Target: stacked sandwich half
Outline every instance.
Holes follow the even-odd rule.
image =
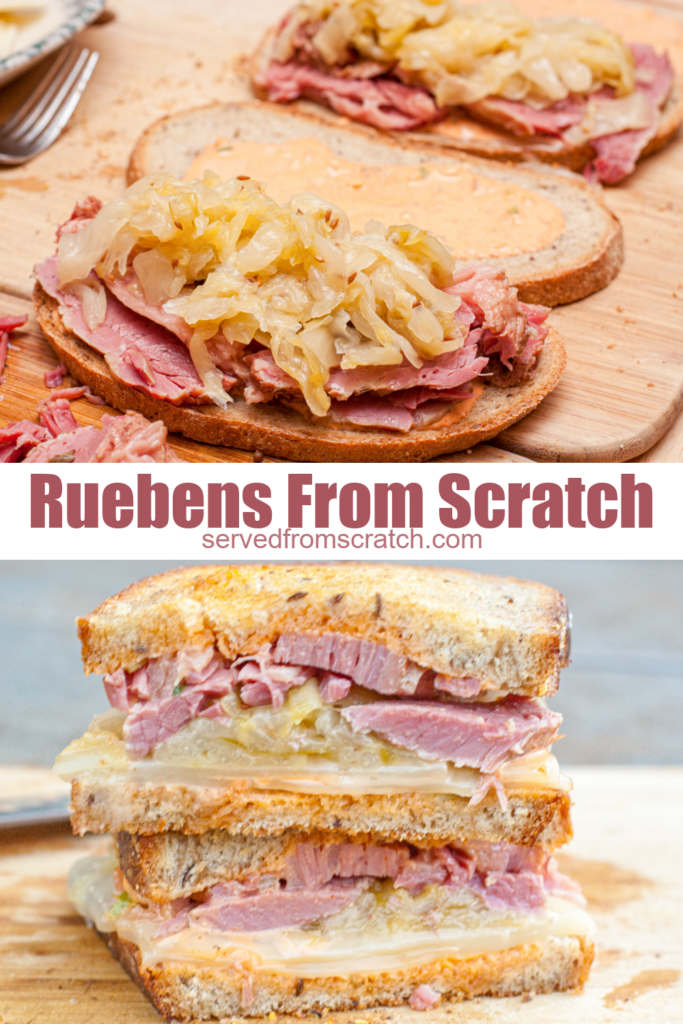
[[[70,896],[166,1019],[181,1020],[349,1009],[406,1003],[423,1010],[447,999],[579,988],[592,960],[592,926],[576,884],[558,872],[552,853],[571,836],[568,784],[550,751],[562,719],[539,699],[554,692],[568,655],[567,607],[559,594],[541,585],[462,572],[399,566],[216,566],[179,570],[137,583],[79,622],[86,672],[103,672],[111,708],[58,757],[58,772],[73,781],[72,819],[75,832],[109,832],[115,837],[115,855],[81,861],[70,875]]]

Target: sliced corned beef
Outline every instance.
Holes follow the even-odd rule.
[[[84,200],[76,204],[69,220],[65,223],[59,226],[57,230],[57,242],[63,234],[76,233],[84,228],[89,221],[93,219],[101,209],[103,204],[97,197],[89,196]]]
[[[146,300],[137,279],[137,275],[132,271],[125,277],[116,279],[106,278],[106,286],[108,291],[116,297],[120,303],[130,310],[163,327],[186,344],[189,344],[193,334],[193,330],[180,316],[166,312],[162,306],[153,305]]]
[[[101,439],[92,462],[100,463],[174,463],[182,461],[166,443],[167,429],[161,420],[151,423],[138,413],[128,412],[122,416],[111,417],[106,415],[102,418],[103,428],[99,433]]]
[[[247,662],[239,669],[238,681],[243,684],[240,691],[241,700],[249,706],[271,705],[275,708],[282,707],[286,695],[290,689],[303,685],[310,676],[310,672],[296,666],[269,664],[266,658],[260,663],[256,660]]]
[[[272,653],[272,660],[279,664],[293,664],[307,666],[348,678],[358,685],[389,696],[434,696],[436,690],[458,697],[471,697],[481,692],[481,682],[471,677],[452,677],[421,669],[407,659],[392,652],[383,645],[332,632],[319,635],[311,633],[287,633],[280,636]]]
[[[384,398],[368,394],[353,397],[345,401],[333,400],[326,417],[326,422],[333,427],[337,425],[343,427],[347,425],[364,429],[381,429],[404,433],[408,432],[413,427],[413,416],[410,410],[396,405]]]
[[[190,912],[191,923],[223,932],[251,932],[300,927],[337,913],[355,901],[365,886],[358,881],[335,880],[317,888],[268,888],[261,891],[235,883],[214,886],[208,899]]]
[[[322,700],[326,703],[333,703],[344,699],[349,693],[351,686],[351,680],[331,672],[322,672],[319,678],[319,689]]]
[[[430,985],[422,982],[413,992],[410,996],[408,1001],[411,1008],[415,1011],[426,1011],[435,1008],[441,1000],[440,994],[433,989]]]
[[[24,325],[28,318],[25,316],[12,316],[0,317],[0,383],[2,383],[2,373],[4,372],[9,346],[9,336],[12,331],[17,328]]]
[[[495,772],[510,756],[544,749],[557,738],[561,716],[544,708],[529,699],[510,695],[497,702],[461,705],[411,701],[383,701],[343,708],[341,714],[356,732],[365,733],[374,732],[398,747],[410,750],[426,761],[450,761],[457,767],[473,767],[486,773]]]
[[[585,97],[571,96],[557,102],[548,107],[537,109],[523,102],[510,100],[495,96],[489,96],[465,107],[475,117],[500,125],[516,135],[530,137],[540,133],[560,137],[563,131],[572,126],[580,123],[585,113],[586,101]]]
[[[490,872],[483,877],[476,873],[468,884],[472,891],[476,893],[491,910],[510,910],[522,913],[528,913],[542,906],[546,899],[543,876],[530,871],[522,871],[517,873],[505,872]]]
[[[302,927],[339,912],[367,890],[373,879],[391,879],[396,889],[403,889],[412,897],[419,895],[427,885],[455,891],[469,889],[489,910],[529,914],[543,906],[549,894],[585,904],[578,885],[558,872],[553,858],[541,847],[527,848],[505,844],[473,843],[466,846],[448,846],[416,850],[405,843],[381,846],[359,843],[319,843],[303,842],[296,845],[279,872],[219,883],[192,898],[179,899],[168,905],[172,913],[154,935],[160,939],[192,925],[224,932],[247,932]],[[426,926],[434,927],[431,906],[424,907]]]
[[[316,845],[310,842],[302,842],[297,845],[293,854],[288,858],[284,874],[287,886],[292,888],[305,887],[314,888],[325,884],[334,878],[372,877],[377,878],[396,878],[410,858],[410,849],[405,845],[381,846],[357,843],[333,843]]]
[[[636,66],[637,88],[646,95],[650,104],[652,119],[650,125],[645,128],[614,133],[590,140],[597,155],[589,170],[601,181],[608,184],[616,183],[633,172],[638,158],[647,144],[656,134],[659,118],[659,111],[669,95],[673,81],[673,69],[667,54],[658,55],[651,46],[643,44],[631,44]]]
[[[180,692],[135,703],[128,714],[123,727],[123,733],[127,748],[132,757],[136,759],[143,758],[159,745],[174,735],[193,719],[205,713],[215,700],[226,694],[233,688],[235,681],[234,673],[230,669],[217,668],[208,678],[177,688]]]
[[[42,426],[26,419],[8,424],[5,428],[0,428],[0,463],[12,463],[22,461],[28,452],[42,442],[47,441],[50,437],[49,432]]]
[[[96,453],[103,440],[103,431],[93,426],[80,427],[76,425],[76,429],[60,433],[56,436],[40,444],[31,451],[24,461],[28,463],[48,463],[52,461],[80,463],[92,463],[95,459]]]
[[[259,81],[267,91],[271,102],[288,102],[303,97],[322,103],[342,115],[384,130],[405,130],[419,128],[444,116],[445,111],[439,109],[433,98],[426,90],[385,77],[361,78],[341,77],[290,61],[284,64],[272,62]]]
[[[435,884],[442,885],[446,884],[458,888],[465,884],[474,876],[475,862],[464,853],[447,847],[440,847],[419,851],[401,866],[401,870],[394,878],[394,883],[397,888],[405,888],[411,895],[415,895],[427,885]]]
[[[385,646],[335,633],[328,633],[320,635],[309,633],[285,633],[278,638],[272,657],[277,664],[292,664],[309,666],[350,678],[358,685],[367,687],[381,693],[394,694],[414,692],[417,681],[407,675],[408,663],[406,659],[392,652]]]
[[[64,325],[94,349],[103,355],[112,373],[118,380],[150,395],[176,404],[208,402],[203,385],[192,362],[187,347],[166,329],[131,311],[109,293],[107,297],[107,310],[105,322],[94,330],[88,327],[83,319],[81,302],[76,295],[61,290],[58,279],[56,255],[36,267],[36,276],[46,292],[59,301]]]
[[[42,401],[38,404],[40,422],[48,431],[52,437],[56,437],[60,434],[76,430],[79,426],[71,411],[69,400],[65,398],[55,398]]]

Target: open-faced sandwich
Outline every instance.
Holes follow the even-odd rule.
[[[596,21],[570,16],[558,7],[557,17],[532,18],[501,0],[474,4],[420,0],[399,4],[392,0],[308,0],[298,5],[265,38],[253,60],[252,78],[257,94],[276,102],[311,99],[346,117],[389,131],[407,132],[428,128],[420,134],[486,156],[510,159],[532,156],[583,170],[592,179],[614,184],[630,174],[639,158],[664,146],[683,120],[683,98],[675,84],[670,56],[636,40],[628,42]],[[461,119],[469,119],[474,128],[462,132]],[[482,122],[490,131],[477,131],[472,122]]]
[[[203,179],[183,183],[164,173],[135,182],[121,198],[102,207],[96,199],[79,205],[59,233],[58,252],[36,268],[35,308],[42,329],[72,375],[117,408],[142,412],[191,437],[294,458],[348,461],[422,459],[461,449],[491,437],[532,410],[558,382],[566,361],[561,339],[545,324],[548,309],[520,302],[502,269],[476,263],[455,271],[451,255],[433,235],[410,224],[384,225],[372,220],[362,232],[352,232],[343,210],[311,193],[296,195],[282,205],[269,198],[260,184],[244,175],[225,181],[208,172]]]

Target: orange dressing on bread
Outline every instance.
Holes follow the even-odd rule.
[[[335,155],[324,142],[314,137],[303,137],[276,143],[241,140],[215,142],[194,160],[184,179],[196,179],[209,169],[225,179],[245,175],[265,183],[268,194],[281,204],[297,193],[313,192],[347,212],[353,229],[362,231],[369,220],[376,219],[386,224],[410,223],[428,230],[450,246],[455,259],[506,257],[540,251],[554,242],[565,230],[564,214],[549,199],[528,189],[478,174],[469,164],[429,162],[406,165],[363,164]]]

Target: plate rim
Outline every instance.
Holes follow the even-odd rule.
[[[28,46],[9,55],[0,61],[0,77],[19,68],[41,56],[46,55],[87,26],[101,11],[107,0],[83,0],[78,10],[45,36]]]

